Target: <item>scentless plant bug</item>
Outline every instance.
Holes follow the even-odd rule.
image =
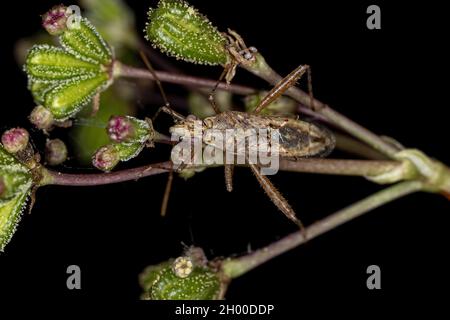
[[[191,139],[196,122],[201,121],[202,130],[213,129],[223,131],[230,129],[255,129],[266,128],[279,131],[279,158],[297,158],[326,156],[334,149],[335,139],[332,133],[324,128],[302,120],[272,115],[261,115],[261,111],[278,98],[292,86],[306,73],[308,74],[308,82],[312,102],[311,77],[308,65],[301,65],[279,82],[261,101],[251,113],[232,111],[219,112],[212,93],[209,97],[213,108],[217,115],[200,120],[192,115],[185,117],[171,109],[159,80],[157,82],[165,101],[166,105],[160,108],[154,117],[162,111],[172,116],[176,122],[170,129],[171,132],[185,132],[185,136],[180,136],[180,142],[184,139]],[[291,220],[304,230],[303,224],[296,216],[295,212],[288,202],[267,177],[260,172],[260,165],[248,162],[248,164],[260,184],[274,204]],[[225,182],[228,192],[233,190],[233,164],[225,164]],[[170,174],[163,202],[163,210],[165,211],[172,181],[172,173]],[[211,141],[206,141],[202,135],[202,145],[211,145]],[[147,60],[147,68],[156,76],[151,66]],[[233,149],[232,152],[239,153],[239,149]],[[222,148],[216,145],[217,149]],[[218,150],[224,152],[228,150]]]

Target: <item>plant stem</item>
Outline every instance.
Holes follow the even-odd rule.
[[[170,161],[166,162],[158,163],[131,169],[127,169],[108,173],[84,174],[71,174],[58,172],[44,169],[43,175],[44,177],[39,186],[50,185],[73,186],[91,186],[111,184],[118,183],[126,181],[137,180],[144,177],[160,174],[169,171],[172,163]]]
[[[160,81],[189,86],[194,86],[213,89],[212,88],[216,85],[217,81],[203,78],[179,74],[175,74],[163,71],[154,71]],[[155,79],[151,72],[145,69],[141,69],[126,65],[116,61],[114,73],[117,76],[132,78],[137,78],[155,80]],[[240,85],[227,84],[223,82],[219,82],[218,89],[225,90],[242,95],[254,94],[255,89]]]
[[[376,150],[375,150],[364,143],[346,134],[339,133],[337,132],[333,132],[336,140],[336,144],[335,148],[342,151],[367,159],[378,160],[386,160],[387,158],[385,155]]]
[[[280,170],[286,171],[311,173],[358,176],[375,176],[396,170],[401,168],[402,163],[397,161],[383,160],[353,160],[331,159],[301,159],[294,161],[280,159]],[[405,178],[409,178],[405,169]]]
[[[237,258],[230,258],[222,262],[222,271],[226,278],[236,278],[283,253],[292,249],[347,222],[367,212],[396,199],[422,189],[422,183],[418,181],[407,181],[391,186],[345,208],[307,227],[306,232],[308,238],[306,241],[302,232],[296,232],[287,236],[264,248],[258,250],[250,254]]]
[[[380,175],[394,170],[401,169],[402,163],[398,161],[364,160],[319,159],[301,159],[294,161],[281,159],[279,164],[282,171],[326,174],[364,176],[367,177]],[[117,171],[109,173],[81,174],[71,174],[58,172],[42,168],[43,179],[41,181],[40,185],[91,186],[110,184],[139,179],[145,177],[164,173],[170,170],[172,166],[172,162],[168,161],[144,166],[136,168]],[[405,172],[405,178],[409,178],[406,170]],[[215,165],[205,167],[214,167]]]
[[[305,106],[309,106],[315,112],[324,116],[337,126],[379,151],[391,158],[394,158],[395,154],[399,151],[396,147],[388,143],[375,134],[334,110],[327,105],[316,99],[313,99],[313,104],[311,105],[310,95],[296,87],[291,87],[285,94],[289,96]],[[283,78],[271,68],[260,54],[256,54],[256,60],[253,64],[242,65],[242,67],[271,84],[275,85]]]

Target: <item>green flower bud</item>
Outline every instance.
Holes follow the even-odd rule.
[[[151,144],[154,139],[156,133],[153,129],[153,127],[150,121],[145,121],[129,116],[112,116],[108,122],[107,131],[109,138],[114,142],[114,146],[118,153],[120,161],[127,161],[137,156],[142,151],[146,144]]]
[[[63,20],[68,20],[67,12],[63,15],[63,6],[59,6],[58,9],[53,8],[44,18],[49,23],[43,25],[51,27],[55,24],[56,31],[50,31],[60,35],[59,39],[63,48],[45,45],[37,45],[31,48],[27,56],[24,68],[29,80],[29,88],[37,104],[42,105],[51,111],[55,120],[65,120],[79,112],[81,108],[89,102],[95,94],[102,92],[112,83],[112,53],[108,46],[88,20],[84,18],[74,19],[69,28]]]
[[[0,145],[0,251],[3,251],[5,246],[10,240],[20,219],[22,211],[23,211],[32,186],[32,177],[30,171]]]
[[[152,44],[163,52],[182,60],[199,64],[216,65],[224,65],[228,63],[229,59],[229,55],[226,47],[228,42],[226,38],[212,25],[208,19],[187,3],[181,0],[161,0],[155,9],[150,8],[148,15],[149,20],[145,28],[146,37]]]
[[[145,145],[144,143],[138,142],[134,142],[128,143],[124,142],[122,143],[114,143],[104,146],[97,150],[92,159],[92,164],[97,168],[103,171],[108,172],[110,171],[121,161],[125,162],[137,156],[141,152]]]
[[[30,82],[29,87],[37,103],[41,104],[52,112],[55,119],[60,120],[64,120],[76,114],[82,107],[88,103],[97,92],[105,90],[111,83],[109,73],[102,66],[82,56],[76,56],[65,51],[63,49],[46,45],[37,45],[30,50],[27,57],[25,68]]]
[[[210,267],[196,265],[193,259],[186,256],[177,258],[175,261],[170,260],[157,266],[146,269],[141,277],[141,283],[148,294],[143,297],[154,300],[214,300],[219,298],[221,287],[221,282],[219,277]]]
[[[107,128],[107,132],[111,140],[118,143],[124,142],[139,143],[144,143],[149,140],[153,140],[155,133],[150,123],[151,122],[140,120],[130,116],[112,116],[109,121]]]
[[[157,265],[147,267],[141,274],[139,278],[141,286],[144,290],[143,298],[157,300],[211,300],[220,298],[222,283],[216,271],[208,266],[208,261],[202,249],[198,247],[188,247],[183,255],[175,259],[171,259]]]
[[[49,139],[46,141],[45,154],[45,160],[48,165],[52,166],[56,166],[61,164],[66,161],[68,153],[67,147],[63,141],[59,139]]]

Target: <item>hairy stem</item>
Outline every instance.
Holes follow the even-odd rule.
[[[308,106],[317,113],[322,115],[332,122],[335,125],[379,151],[391,158],[394,158],[399,149],[385,141],[375,134],[336,111],[317,99],[313,99],[312,106],[309,94],[308,94],[296,87],[291,87],[285,94],[289,96],[305,106]],[[275,85],[283,78],[271,68],[260,54],[256,54],[256,60],[253,64],[242,65],[242,67],[271,84]]]
[[[382,205],[406,195],[422,189],[422,183],[418,181],[407,181],[391,186],[345,208],[307,227],[306,232],[308,240],[312,239],[333,229],[361,215]],[[222,266],[222,271],[226,278],[236,278],[242,275],[279,255],[292,249],[306,242],[302,232],[299,231],[289,235],[264,248],[258,250],[250,254],[237,258],[231,258],[223,261]]]

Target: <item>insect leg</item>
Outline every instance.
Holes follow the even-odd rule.
[[[210,101],[211,105],[215,112],[217,114],[221,113],[220,109],[217,106],[215,102],[215,98],[214,98],[216,90],[217,90],[218,86],[225,76],[229,71],[230,66],[225,66],[225,67],[220,76],[218,80],[211,91],[208,96],[208,100]]]
[[[169,172],[168,178],[166,184],[166,186],[162,202],[161,207],[161,211],[160,213],[163,218],[166,215],[167,211],[168,204],[172,187],[173,183],[173,166],[172,166]]]
[[[225,164],[224,166],[225,178],[225,182],[226,188],[228,192],[232,192],[233,188],[233,181],[234,165],[229,164]]]
[[[249,165],[256,178],[269,197],[272,201],[285,215],[285,216],[298,225],[304,235],[304,237],[306,233],[305,228],[303,224],[296,216],[294,211],[287,201],[266,176],[261,174],[258,166],[254,164],[250,163]]]
[[[256,114],[260,113],[261,111],[287,91],[291,87],[311,68],[307,65],[301,65],[284,78],[275,86],[270,90],[268,94],[264,97],[256,108],[253,112]],[[311,76],[308,71],[308,85],[311,89]],[[312,97],[312,90],[310,90],[310,97]]]

